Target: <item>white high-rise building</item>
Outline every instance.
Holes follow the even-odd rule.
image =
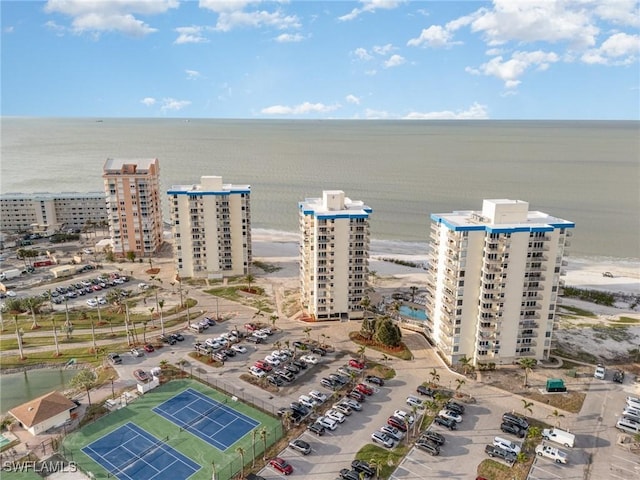
[[[369,229],[369,216],[373,210],[361,201],[354,201],[345,197],[344,191],[323,191],[323,198],[308,198],[299,203],[299,225],[301,234],[300,249],[301,258],[300,265],[301,299],[303,309],[306,315],[313,316],[317,320],[333,320],[357,318],[363,318],[363,308],[361,303],[366,294],[368,271],[370,234]]]
[[[525,357],[540,359],[549,357],[558,299],[561,290],[565,250],[575,224],[538,211],[529,211],[527,202],[507,199],[484,200],[482,211],[458,211],[446,214],[431,214],[431,220],[427,315],[427,332],[441,353],[453,365],[462,357],[472,360],[473,366],[482,363],[507,364]]]
[[[103,175],[110,232],[113,242],[114,253],[119,256],[125,256],[130,252],[135,253],[137,257],[151,256],[161,248],[163,240],[163,227],[160,194],[160,182],[159,178],[160,170],[158,159],[118,159],[108,158],[105,163],[103,169]]]
[[[178,273],[182,277],[196,277],[219,278],[248,274],[252,258],[251,237],[250,185],[239,185],[223,184],[221,176],[202,176],[200,185],[175,185],[168,191],[173,233],[175,245],[174,256]]]

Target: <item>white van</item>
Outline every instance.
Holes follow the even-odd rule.
[[[566,431],[556,428],[551,429],[544,429],[542,433],[542,437],[546,440],[552,441],[556,443],[560,444],[564,446],[573,448],[575,443],[575,435]]]
[[[640,433],[640,423],[639,423],[627,418],[620,418],[616,424],[616,428],[622,431],[628,432],[629,433],[636,434]]]
[[[197,324],[190,324],[189,329],[190,330],[193,332],[197,333],[201,333],[203,332],[203,328],[201,325]]]

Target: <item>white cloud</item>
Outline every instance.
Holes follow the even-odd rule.
[[[227,32],[237,28],[247,27],[252,28],[270,27],[282,30],[287,29],[294,29],[302,27],[298,18],[296,15],[284,15],[280,12],[255,11],[253,12],[233,11],[225,12],[220,12],[215,28],[217,31]]]
[[[357,96],[350,94],[345,97],[345,98],[348,103],[359,105],[360,103],[360,98],[357,97]]]
[[[379,55],[385,56],[392,52],[395,49],[392,44],[385,44],[387,45],[379,46],[374,46],[372,49],[373,52]]]
[[[151,27],[143,21],[136,18],[134,14],[151,15],[162,14],[170,9],[178,7],[178,0],[166,0],[146,1],[134,0],[103,1],[69,0],[49,0],[43,9],[48,13],[59,13],[72,18],[70,30],[76,34],[89,33],[97,36],[105,32],[117,32],[134,37],[141,37],[157,31],[157,29]]]
[[[372,59],[374,57],[373,56],[369,54],[367,50],[364,48],[358,48],[351,53],[358,58],[358,59],[367,61]]]
[[[340,17],[338,17],[338,20],[343,21],[349,21],[355,19],[361,14],[366,12],[373,13],[379,9],[391,10],[397,8],[400,4],[404,3],[403,0],[359,0],[363,8],[354,8],[351,12]]]
[[[293,43],[300,42],[304,40],[304,36],[300,34],[282,34],[278,36],[277,36],[275,40],[279,43]]]
[[[640,35],[629,35],[625,33],[616,33],[603,42],[599,48],[587,51],[581,58],[582,61],[588,64],[617,65],[627,65],[635,62],[640,55]]]
[[[387,68],[391,68],[399,66],[405,63],[406,63],[406,59],[403,57],[399,55],[395,54],[396,55],[393,55],[388,59],[384,62],[384,67]]]
[[[140,101],[140,102],[146,106],[152,106],[156,104],[156,99],[151,97],[146,97]]]
[[[202,8],[207,9],[213,11],[217,13],[224,12],[241,10],[250,5],[254,5],[259,4],[262,0],[200,0],[198,5]]]
[[[376,110],[370,109],[366,109],[364,113],[366,118],[369,119],[388,119],[393,117],[386,111]]]
[[[178,100],[171,98],[164,98],[162,101],[161,110],[164,111],[171,110],[176,111],[181,110],[187,106],[191,105],[191,101],[183,100]]]
[[[594,11],[595,15],[604,20],[615,24],[636,27],[640,27],[640,15],[637,0],[594,0],[593,3],[595,7]]]
[[[193,70],[188,69],[184,71],[187,75],[187,79],[190,80],[194,80],[200,78],[201,76],[200,72]]]
[[[461,42],[453,42],[453,33],[442,26],[433,25],[425,29],[423,29],[419,37],[410,39],[407,43],[407,46],[425,47],[440,48],[454,45]]]
[[[427,112],[423,113],[419,112],[412,112],[405,116],[404,119],[432,120],[439,119],[485,119],[489,118],[487,106],[475,102],[469,109],[462,111],[452,111],[448,110],[435,112]]]
[[[312,113],[326,113],[334,111],[340,108],[340,105],[327,105],[320,103],[316,103],[304,102],[304,103],[294,106],[275,105],[262,109],[261,113],[265,114],[280,115],[302,115]]]
[[[207,43],[210,41],[203,36],[204,28],[197,26],[192,26],[188,27],[181,27],[174,29],[179,34],[178,38],[173,42],[176,44],[201,43]]]
[[[547,69],[550,63],[554,63],[560,60],[558,55],[552,52],[534,51],[536,52],[513,52],[511,59],[505,61],[502,56],[498,56],[476,68],[467,67],[465,70],[469,73],[479,75],[494,76],[504,81],[507,88],[514,88],[522,82],[519,79],[528,69],[534,66],[541,70]]]

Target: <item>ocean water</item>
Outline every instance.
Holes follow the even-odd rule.
[[[372,237],[380,250],[409,254],[425,250],[428,239],[430,214],[464,210],[480,210],[484,198],[508,198],[529,201],[531,210],[539,210],[577,223],[569,253],[574,256],[640,259],[640,122],[560,121],[316,121],[169,119],[44,119],[4,117],[1,124],[0,188],[1,192],[102,191],[102,166],[107,158],[159,158],[164,191],[173,185],[198,183],[201,175],[221,175],[225,183],[252,185],[252,222],[254,229],[281,232],[284,237],[297,230],[297,203],[308,197],[320,197],[323,189],[341,189],[352,199],[362,200],[374,210],[371,219]]]

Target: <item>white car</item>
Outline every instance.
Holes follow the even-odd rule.
[[[635,397],[630,396],[626,397],[626,402],[627,406],[633,408],[640,409],[640,398],[636,397]]]
[[[96,299],[100,305],[106,305],[107,303],[107,301],[105,297],[99,296],[101,297],[97,297]]]
[[[538,456],[543,456],[549,458],[553,460],[557,463],[567,463],[567,454],[557,448],[546,445],[541,444],[535,447],[535,451]]]
[[[209,338],[205,340],[205,345],[214,349],[221,348],[219,347],[223,346],[214,339],[210,338]]]
[[[415,396],[411,395],[407,397],[406,401],[407,405],[411,407],[424,408],[424,405],[423,400]]]
[[[395,445],[395,441],[388,435],[380,431],[372,432],[371,438],[373,442],[383,445],[387,448],[391,448]]]
[[[9,297],[14,298],[18,295],[13,291],[9,290],[10,291],[6,291],[6,295]]]
[[[268,335],[266,333],[259,331],[255,331],[251,334],[254,336],[263,340],[267,339]]]
[[[362,409],[362,404],[359,402],[353,399],[345,399],[340,403],[343,403],[352,409],[357,411],[361,411]]]
[[[327,411],[325,415],[329,418],[338,422],[339,423],[343,423],[346,419],[346,415],[341,412],[335,409],[329,409],[331,410]]]
[[[316,390],[311,390],[313,391],[309,392],[309,396],[316,400],[316,401],[320,404],[324,403],[327,399],[327,395],[321,392]]]
[[[443,409],[437,414],[440,416],[449,419],[453,420],[457,423],[463,422],[462,421],[462,416],[451,410]]]
[[[326,416],[322,416],[318,418],[316,422],[318,423],[327,429],[332,430],[332,431],[336,429],[338,424],[338,422]]]
[[[407,421],[410,425],[414,423],[415,419],[412,415],[407,412],[403,410],[395,410],[393,416],[397,417],[403,421],[406,419]]]
[[[258,367],[253,366],[249,368],[250,373],[254,376],[260,378],[266,376],[266,372]]]
[[[314,399],[306,395],[302,395],[298,398],[298,402],[305,406],[305,407],[312,408],[316,407],[319,403]]]
[[[268,363],[273,366],[279,366],[281,362],[280,360],[272,355],[267,355],[264,360]]]
[[[349,406],[344,403],[337,403],[332,406],[332,410],[337,411],[343,414],[348,416],[352,414],[352,410]]]
[[[280,350],[274,350],[271,354],[271,356],[275,357],[282,361],[286,361],[288,359],[288,355],[282,351]]]
[[[244,347],[240,345],[234,345],[230,348],[233,350],[239,353],[246,353],[247,351],[248,350]]]
[[[314,365],[318,363],[318,359],[316,356],[309,354],[301,357],[301,361],[302,360],[306,363]]]
[[[521,446],[509,440],[505,439],[501,437],[495,437],[493,441],[493,445],[502,449],[513,453],[517,455],[521,450]]]
[[[98,305],[98,301],[95,299],[88,299],[86,302],[86,304],[90,307],[97,307]]]

